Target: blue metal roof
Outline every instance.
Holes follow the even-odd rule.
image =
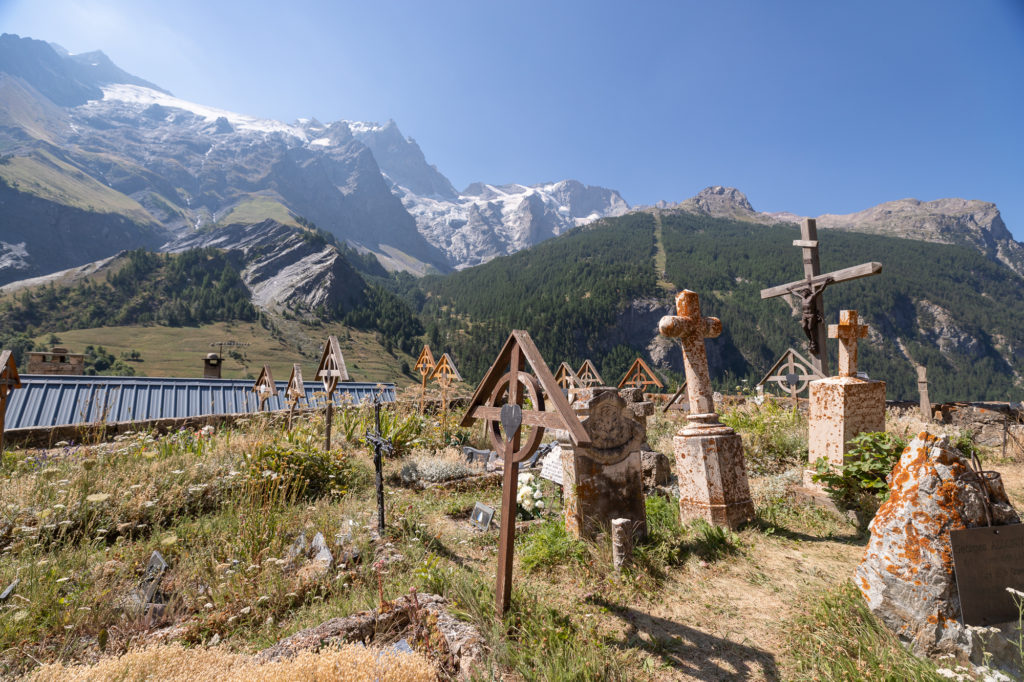
[[[254,381],[242,380],[139,377],[38,375],[21,374],[22,388],[9,393],[5,422],[6,429],[56,426],[89,423],[135,421],[250,412],[258,411],[259,403],[252,389]],[[372,401],[374,393],[379,393],[383,402],[395,401],[395,384],[344,382],[339,384],[334,396],[334,403]],[[305,384],[306,399],[311,407],[325,405],[321,384]],[[267,408],[271,410],[287,409],[283,400],[288,381],[275,381],[279,393],[268,400]]]

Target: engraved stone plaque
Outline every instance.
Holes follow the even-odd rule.
[[[950,535],[955,573],[961,604],[963,624],[985,626],[1018,620],[1018,607],[1007,587],[1024,591],[1024,523],[1000,526],[982,527],[951,531]]]

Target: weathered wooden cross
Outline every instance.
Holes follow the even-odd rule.
[[[659,324],[660,333],[666,336],[679,338],[683,350],[684,366],[691,419],[694,415],[708,415],[715,413],[705,347],[704,338],[714,338],[720,335],[722,330],[721,320],[713,317],[702,317],[698,294],[690,290],[685,290],[676,297],[677,316],[664,316]]]
[[[286,402],[289,406],[288,429],[291,431],[294,413],[300,401],[305,398],[305,391],[301,367],[300,363],[293,363],[292,371],[285,392]]]
[[[604,381],[597,371],[590,359],[586,359],[576,374],[585,387],[600,386],[604,385]]]
[[[868,326],[858,324],[858,314],[856,310],[841,310],[839,324],[828,326],[828,337],[838,339],[840,343],[839,354],[839,376],[846,377],[856,376],[858,359],[858,339],[867,337],[868,331]]]
[[[589,436],[565,397],[528,333],[520,330],[514,330],[475,392],[461,426],[468,427],[477,419],[485,420],[492,445],[504,460],[498,561],[496,583],[496,607],[499,616],[505,613],[510,605],[519,463],[529,458],[538,449],[546,428],[566,430],[574,443],[579,446],[590,446]],[[555,407],[555,412],[545,412],[544,393],[549,396]],[[523,427],[533,427],[523,443]],[[531,402],[527,409],[523,409],[524,397]]]
[[[882,263],[871,262],[824,274],[820,274],[816,220],[805,217],[801,226],[801,239],[792,243],[802,248],[805,279],[764,289],[760,293],[762,299],[793,295],[800,298],[802,314],[801,324],[809,343],[809,351],[816,369],[824,376],[828,376],[827,339],[822,294],[827,285],[853,280],[882,273]]]
[[[638,356],[616,387],[620,389],[627,387],[646,389],[650,387],[664,388],[664,386],[658,379],[651,368]]]
[[[563,361],[556,371],[554,376],[556,381],[570,402],[574,400],[576,391],[584,387],[583,383],[569,364]]]
[[[315,377],[321,380],[326,394],[325,423],[325,450],[329,451],[331,447],[331,431],[333,415],[333,395],[339,381],[350,381],[342,353],[336,336],[330,335],[325,343],[323,353],[316,372]]]
[[[22,388],[22,384],[13,357],[12,351],[4,350],[0,354],[0,455],[2,455],[4,446],[4,427],[8,395],[10,391]]]
[[[424,412],[424,405],[427,381],[433,370],[436,364],[429,345],[424,345],[414,367],[421,375],[421,392],[419,410],[421,416]]]
[[[463,380],[454,362],[446,351],[436,364],[431,373],[430,378],[438,383],[442,391],[442,430],[446,432],[447,426],[447,415],[449,407],[449,391],[452,384],[456,382],[462,382]]]
[[[259,402],[259,411],[265,410],[267,402],[272,396],[276,396],[278,392],[268,365],[264,365],[252,389],[256,396]]]

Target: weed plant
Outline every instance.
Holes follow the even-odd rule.
[[[791,629],[789,650],[796,679],[820,681],[879,681],[936,682],[947,678],[940,675],[934,664],[911,654],[888,629],[871,614],[857,588],[849,581],[827,592],[810,611],[796,621]]]
[[[776,474],[807,461],[808,451],[806,418],[798,411],[786,408],[772,400],[766,400],[761,406],[750,401],[722,414],[722,421],[740,434],[743,439],[744,451],[750,474],[755,476]]]

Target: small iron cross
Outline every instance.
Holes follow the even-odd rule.
[[[858,324],[858,314],[856,310],[841,310],[839,325],[829,325],[828,332],[829,338],[836,338],[840,341],[839,356],[839,375],[846,377],[856,376],[858,360],[858,339],[867,337],[868,331],[868,326]]]
[[[374,431],[366,430],[365,435],[365,441],[373,446],[374,454],[375,479],[378,509],[378,531],[382,536],[385,528],[384,511],[384,500],[382,468],[383,464],[383,456],[393,456],[393,445],[390,439],[381,437],[380,416],[381,405],[378,394],[374,394],[374,404],[375,425]]]

